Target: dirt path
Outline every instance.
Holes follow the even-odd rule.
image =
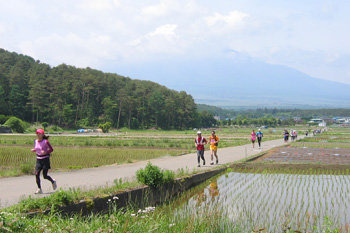
[[[106,167],[91,168],[74,171],[64,172],[48,172],[57,182],[59,188],[66,190],[70,188],[75,188],[90,189],[108,185],[112,185],[115,179],[131,180],[135,178],[135,173],[139,168],[144,168],[149,161],[154,165],[158,166],[162,169],[166,169],[176,171],[179,169],[187,169],[191,172],[194,170],[205,170],[214,168],[218,165],[210,165],[210,151],[205,151],[206,166],[197,167],[197,154],[193,153],[175,157],[166,157],[134,163],[129,164],[105,166]],[[17,203],[22,199],[26,198],[30,195],[44,197],[53,193],[50,181],[44,180],[41,175],[42,187],[44,194],[38,195],[34,195],[36,188],[35,178],[32,174],[31,176],[25,176],[5,178],[0,178],[0,208],[8,207]],[[281,139],[269,141],[262,141],[262,149],[257,149],[257,142],[254,150],[251,144],[220,149],[218,150],[219,160],[219,165],[222,165],[234,162],[284,144],[282,137]]]

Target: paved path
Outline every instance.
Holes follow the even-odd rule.
[[[197,168],[197,155],[194,153],[173,157],[170,156],[156,159],[127,164],[106,166],[102,167],[84,169],[66,172],[49,172],[49,175],[56,180],[59,188],[66,190],[70,188],[77,187],[84,189],[89,189],[108,185],[112,185],[115,179],[131,180],[135,179],[135,173],[139,168],[144,168],[149,161],[154,165],[158,166],[162,169],[166,169],[176,171],[181,168],[188,169],[190,173],[194,170],[203,170],[215,167],[217,165],[210,165],[210,153],[208,149],[205,152],[206,165]],[[36,188],[35,175],[5,178],[0,178],[0,208],[8,207],[17,203],[22,199],[30,196],[41,197],[49,195],[54,192],[49,181],[43,179],[41,173],[41,181],[44,194],[34,195]],[[251,144],[220,149],[218,150],[219,160],[219,165],[221,165],[234,162],[284,144],[282,137],[281,139],[269,141],[263,141],[261,150],[257,148],[257,142],[255,145],[255,149],[253,149]]]

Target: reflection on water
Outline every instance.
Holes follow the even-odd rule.
[[[341,228],[349,225],[350,221],[350,176],[342,175],[302,175],[280,174],[258,174],[236,173],[232,172],[221,176],[214,180],[208,185],[188,200],[186,204],[177,209],[177,213],[181,214],[184,211],[200,214],[201,210],[216,212],[220,209],[222,217],[230,219],[234,225],[239,225],[242,229],[251,230],[257,227],[266,227],[267,231],[280,232],[287,229],[308,231],[321,230],[325,223],[325,219],[333,227]]]

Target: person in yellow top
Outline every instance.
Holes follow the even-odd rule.
[[[220,140],[218,136],[215,135],[215,131],[212,131],[211,134],[211,136],[209,136],[210,147],[211,157],[211,165],[214,165],[213,158],[213,154],[216,158],[216,164],[218,164],[218,161],[217,148],[219,140]]]

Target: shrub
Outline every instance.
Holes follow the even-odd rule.
[[[110,128],[111,128],[111,123],[109,122],[107,122],[103,124],[99,124],[99,129],[100,127],[103,133],[108,133]]]
[[[42,122],[41,124],[44,130],[46,130],[49,125],[50,124],[46,122]]]
[[[24,125],[23,121],[16,117],[12,117],[6,121],[5,124],[6,125],[10,127],[13,132],[22,133],[24,132]]]
[[[163,173],[164,184],[165,183],[170,183],[174,181],[175,177],[175,172],[169,170],[165,170]]]
[[[149,161],[148,163],[145,168],[146,169],[141,169],[137,170],[136,175],[137,180],[142,183],[151,187],[156,188],[160,187],[160,185],[162,185],[164,181],[163,177],[164,177],[163,173],[159,167],[157,166],[152,165]]]
[[[3,124],[10,118],[2,114],[0,116],[0,124]]]

